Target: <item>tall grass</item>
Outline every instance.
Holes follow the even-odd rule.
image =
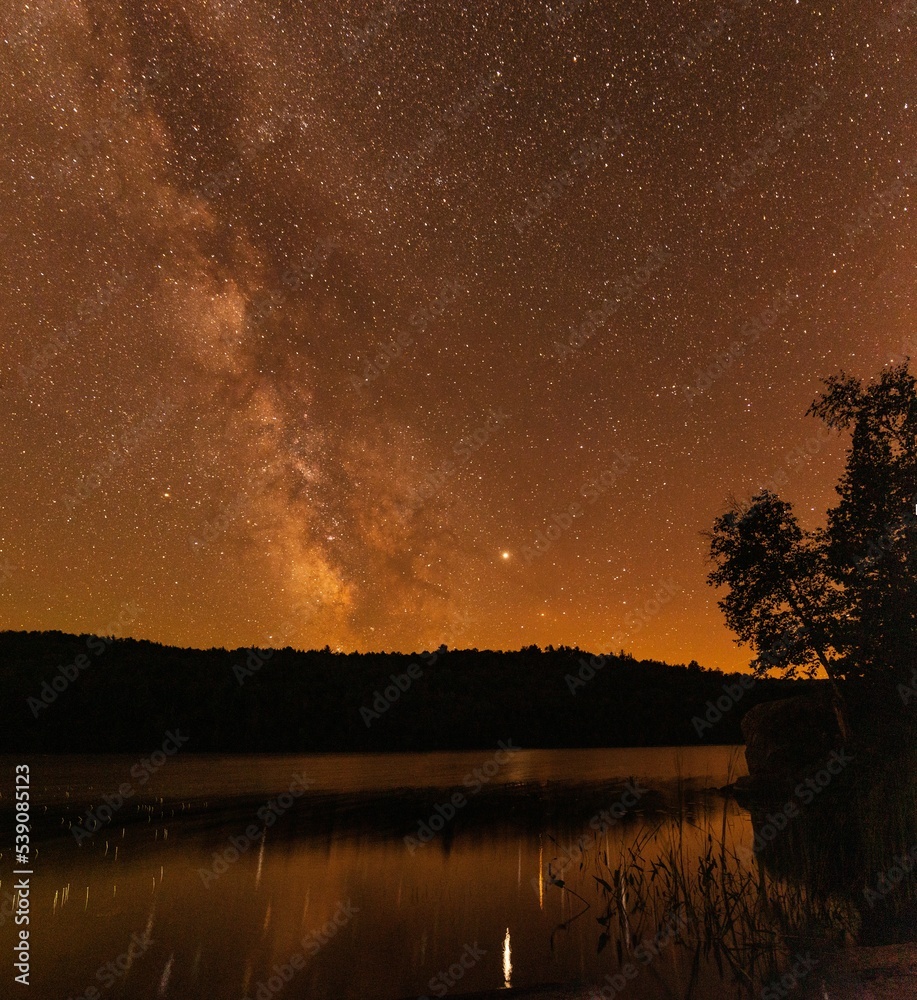
[[[596,838],[592,877],[600,895],[600,949],[614,940],[620,965],[638,952],[640,942],[665,932],[667,945],[680,950],[683,968],[678,989],[682,996],[692,997],[702,977],[709,981],[713,968],[720,980],[733,986],[740,995],[752,996],[787,967],[796,953],[858,932],[859,913],[849,895],[829,891],[824,878],[800,878],[796,865],[791,876],[783,866],[765,862],[766,851],[753,852],[748,824],[734,800],[729,798],[715,811],[701,805],[680,780],[668,813],[611,848],[608,836]],[[800,860],[814,874],[823,862],[814,850]],[[806,838],[798,838],[789,848],[802,847]]]
[[[619,960],[624,960],[637,943],[672,925],[672,915],[677,915],[677,933],[673,945],[687,951],[692,963],[683,994],[690,997],[703,965],[716,967],[719,976],[732,982],[750,996],[781,972],[793,955],[828,937],[838,938],[858,928],[857,909],[842,898],[816,892],[769,871],[760,855],[750,855],[734,842],[725,809],[718,827],[707,814],[691,819],[683,812],[637,834],[616,856],[609,856],[607,847],[598,847],[595,859],[597,873],[593,876],[602,896],[604,908],[599,920],[608,936],[618,941]]]
[[[714,790],[696,791],[680,780],[666,808],[641,822],[630,835],[599,833],[582,869],[599,894],[599,951],[613,944],[620,966],[638,956],[641,943],[664,931],[679,967],[677,992],[666,986],[671,995],[693,996],[703,979],[709,993],[711,977],[731,986],[741,996],[753,997],[787,970],[796,956],[811,951],[817,955],[851,942],[878,943],[917,938],[917,749],[908,748],[897,758],[865,755],[782,828],[778,837],[754,851],[754,834],[769,811],[778,810],[782,797],[747,802],[754,822],[729,793],[712,808]],[[872,901],[866,894],[902,856],[914,856],[914,868]],[[579,899],[590,894],[581,885]]]

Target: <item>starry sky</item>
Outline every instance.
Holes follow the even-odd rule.
[[[804,525],[815,526],[831,501],[847,442],[804,415],[825,376],[842,369],[866,378],[910,351],[917,298],[914,192],[917,10],[911,2],[591,0],[367,0],[152,0],[12,0],[0,11],[0,601],[0,627],[92,631],[194,646],[285,645],[367,650],[564,644],[727,668],[748,664],[749,651],[735,646],[706,583],[706,531],[731,494],[744,499],[766,484],[794,503]]]

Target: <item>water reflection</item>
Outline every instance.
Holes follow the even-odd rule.
[[[508,926],[503,944],[503,966],[504,988],[511,988],[512,965],[511,958],[511,951],[510,932]]]
[[[255,997],[260,986],[283,998],[337,997],[388,1000],[425,994],[430,980],[452,965],[467,943],[477,942],[485,956],[467,971],[455,992],[503,989],[549,982],[600,982],[619,971],[615,948],[597,949],[601,902],[589,867],[569,860],[560,887],[546,875],[561,846],[585,841],[616,858],[637,832],[660,817],[648,806],[597,833],[589,824],[589,806],[576,798],[543,800],[521,794],[489,808],[482,795],[452,823],[450,840],[442,836],[411,852],[401,837],[429,808],[410,815],[400,829],[379,828],[368,818],[355,825],[342,816],[317,831],[301,832],[294,823],[279,823],[214,876],[214,864],[253,821],[250,813],[212,821],[170,821],[168,840],[154,820],[106,833],[119,842],[115,853],[98,837],[79,846],[67,836],[41,843],[32,892],[34,924],[32,1000],[76,998],[101,985],[100,971],[127,951],[134,936],[148,933],[152,940],[100,994],[103,1000],[194,997],[198,1000]],[[641,774],[613,759],[614,751],[566,751],[564,774],[553,751],[540,760],[537,751],[512,761],[515,774],[551,774],[552,780],[574,782],[583,776]],[[748,845],[753,837],[746,813],[716,797],[697,802],[694,815],[708,814]],[[639,751],[650,777],[678,772],[677,755],[671,750]],[[695,769],[718,784],[726,781],[728,750],[712,747]],[[652,970],[676,983],[681,973],[677,949],[668,948]],[[299,759],[285,762],[261,794],[284,787],[292,770],[309,768]],[[659,995],[650,975],[631,984],[627,994],[637,1000]],[[464,774],[485,754],[447,755],[451,771]],[[363,775],[363,784],[392,782],[392,761],[383,759],[378,773]],[[0,931],[0,946],[13,931],[10,920]],[[372,772],[374,760],[364,757],[363,768]],[[427,804],[443,800],[439,793],[430,793]],[[322,759],[327,774],[333,761]]]

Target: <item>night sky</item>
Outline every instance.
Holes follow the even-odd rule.
[[[917,304],[915,221],[917,13],[915,3],[723,0],[717,3],[505,0],[353,3],[268,0],[120,3],[84,0],[10,0],[0,12],[0,469],[0,627],[114,633],[191,646],[282,645],[368,650],[566,644],[727,668],[747,664],[751,653],[734,645],[706,581],[706,531],[728,501],[771,484],[811,527],[831,502],[846,443],[804,415],[825,376],[842,369],[866,378],[909,349]]]

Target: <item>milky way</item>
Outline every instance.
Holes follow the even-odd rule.
[[[831,502],[846,443],[803,415],[825,376],[842,368],[866,378],[912,349],[917,288],[914,218],[917,5],[905,3],[691,3],[389,2],[362,4],[257,0],[122,4],[84,0],[14,0],[0,14],[0,305],[3,383],[0,398],[0,627],[116,632],[187,645],[285,645],[361,649],[568,644],[729,667],[749,661],[724,628],[706,577],[704,532],[728,500],[772,485],[813,525]]]

